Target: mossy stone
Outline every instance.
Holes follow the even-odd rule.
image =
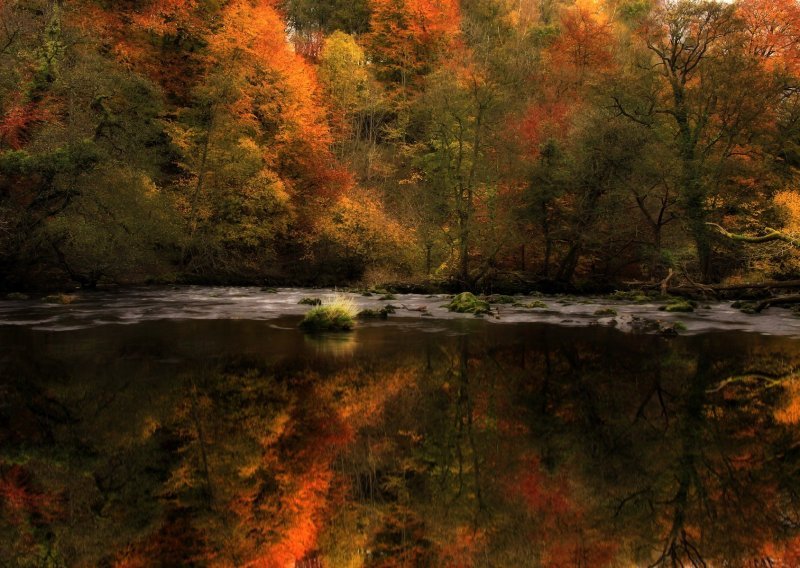
[[[452,312],[480,314],[490,313],[491,309],[489,303],[483,300],[478,299],[475,295],[469,292],[464,292],[455,296],[447,306],[448,310]]]

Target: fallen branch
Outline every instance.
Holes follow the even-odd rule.
[[[783,289],[800,288],[800,280],[789,280],[785,281],[769,281],[722,285],[698,285],[694,283],[687,285],[685,284],[668,288],[669,293],[676,294],[687,293],[700,290],[718,292],[722,292],[755,289]]]
[[[669,268],[668,274],[660,283],[660,292],[662,296],[666,296],[669,288],[669,283],[675,274],[672,268]]]
[[[770,228],[766,228],[767,234],[760,236],[751,236],[732,233],[716,223],[712,223],[708,222],[707,225],[716,228],[720,234],[732,240],[749,243],[764,243],[778,240],[786,242],[795,246],[800,246],[800,240],[786,233]]]
[[[800,303],[800,294],[793,294],[791,295],[780,296],[763,300],[757,303],[753,308],[754,312],[760,313],[765,309],[773,305],[777,305],[796,304]]]
[[[683,277],[688,281],[692,291],[699,291],[705,299],[709,295],[716,297],[718,297],[717,292],[712,286],[704,284],[694,282],[690,276],[688,270],[684,267],[682,267]]]
[[[793,375],[791,374],[781,377],[776,377],[771,375],[759,373],[750,373],[743,375],[730,377],[722,381],[712,388],[709,388],[705,391],[710,394],[717,392],[732,384],[741,383],[762,383],[765,388],[774,388],[786,384]]]
[[[784,281],[769,281],[724,285],[717,285],[712,287],[719,291],[727,291],[747,289],[768,289],[772,288],[781,289],[800,287],[800,280],[788,280]]]

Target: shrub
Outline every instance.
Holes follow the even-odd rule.
[[[306,297],[301,299],[298,303],[298,304],[302,305],[306,305],[317,306],[322,305],[322,300],[318,298],[314,298]]]

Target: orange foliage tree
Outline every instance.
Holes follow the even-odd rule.
[[[399,93],[420,88],[419,80],[434,68],[439,54],[458,36],[460,21],[458,2],[451,0],[372,0],[371,32],[367,36],[366,42],[379,78],[391,84]]]

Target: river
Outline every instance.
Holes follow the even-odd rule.
[[[389,320],[363,322],[350,334],[304,335],[297,327],[305,308],[298,300],[330,291],[186,287],[85,295],[69,306],[0,301],[0,566],[585,566],[798,566],[800,555],[800,325],[784,310],[749,317],[719,303],[693,314],[663,314],[653,305],[614,304],[621,317],[633,314],[680,319],[688,330],[677,338],[624,332],[594,313],[602,301],[548,298],[539,313],[502,306],[498,318],[447,314],[444,297],[399,296],[391,303],[409,308],[426,307],[431,316],[401,308]],[[358,297],[365,308],[387,303],[375,297]]]

